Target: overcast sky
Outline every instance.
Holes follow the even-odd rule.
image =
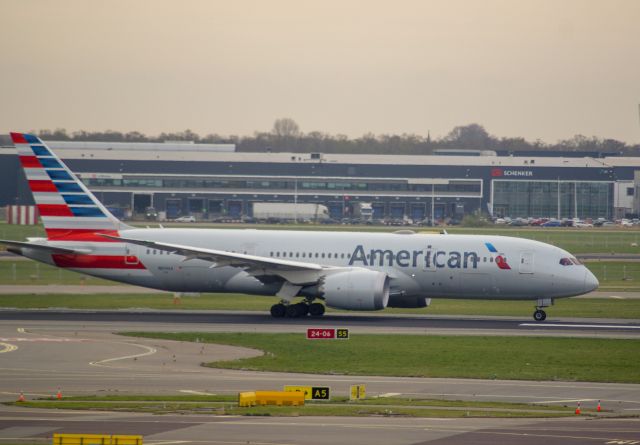
[[[244,135],[270,130],[276,117],[292,117],[304,132],[320,131],[357,137],[365,133],[414,133],[442,137],[457,125],[479,123],[495,136],[521,136],[551,143],[578,134],[618,139],[630,143],[640,143],[640,0],[506,0],[380,1],[316,0],[90,1],[0,0],[0,132],[45,129],[141,131],[148,134],[189,129],[201,134]]]

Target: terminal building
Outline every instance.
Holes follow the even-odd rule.
[[[212,220],[222,217],[236,219],[251,217],[253,202],[281,202],[320,203],[326,205],[333,219],[350,218],[355,202],[371,202],[375,219],[447,220],[460,219],[466,214],[482,212],[496,217],[601,218],[612,219],[639,214],[640,158],[618,157],[499,156],[494,153],[477,152],[467,156],[458,152],[419,156],[264,152],[258,153],[236,152],[233,144],[69,142],[47,142],[105,205],[119,215],[139,217],[151,206],[168,219],[191,214],[199,220]],[[11,147],[1,147],[0,152],[0,205],[33,203],[15,150]]]

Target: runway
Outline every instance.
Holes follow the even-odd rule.
[[[347,395],[351,384],[365,384],[369,395],[396,394],[409,397],[481,401],[502,401],[574,406],[580,400],[584,409],[591,408],[600,400],[604,408],[618,415],[636,415],[640,413],[640,385],[574,382],[551,382],[294,374],[201,368],[201,362],[228,360],[257,355],[259,351],[234,347],[117,336],[114,332],[131,330],[176,331],[303,331],[308,324],[300,320],[274,320],[264,314],[192,313],[138,313],[67,311],[2,311],[0,330],[0,400],[15,400],[21,390],[27,398],[51,396],[60,388],[64,395],[111,394],[230,394],[253,389],[279,389],[286,384],[330,387],[333,395]],[[0,440],[50,437],[53,432],[109,431],[121,434],[144,434],[146,443],[200,443],[223,444],[253,443],[272,444],[335,444],[348,442],[354,444],[423,444],[503,443],[532,444],[544,441],[550,443],[605,443],[612,440],[640,440],[639,420],[583,419],[544,420],[540,419],[410,419],[390,417],[360,418],[283,418],[217,417],[209,415],[161,415],[30,410],[2,406],[0,410]],[[414,317],[340,316],[322,319],[322,325],[347,326],[357,332],[413,332],[442,333],[444,329],[455,330],[467,323],[477,332],[490,331],[492,323],[507,323],[496,332],[510,332],[521,320],[454,320]]]
[[[143,324],[158,323],[185,325],[187,330],[202,330],[204,325],[212,329],[221,331],[302,332],[308,327],[348,327],[356,332],[479,335],[537,335],[602,337],[615,338],[640,338],[640,323],[636,320],[584,319],[548,319],[543,323],[524,318],[503,317],[412,315],[368,314],[339,314],[329,313],[320,318],[288,318],[276,319],[263,312],[218,311],[116,310],[57,310],[53,309],[39,310],[20,310],[2,309],[0,313],[0,320],[50,320],[88,322],[135,322]]]

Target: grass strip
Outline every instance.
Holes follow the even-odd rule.
[[[354,335],[348,340],[335,341],[307,340],[303,334],[209,333],[185,333],[129,332],[124,335],[139,337],[215,343],[259,349],[265,352],[263,356],[238,360],[206,363],[206,366],[232,369],[320,374],[492,379],[554,381],[580,381],[640,383],[640,373],[637,366],[637,358],[640,354],[640,340],[544,337],[375,335],[371,334]]]
[[[511,236],[532,239],[555,245],[575,254],[586,253],[640,253],[640,230],[636,228],[602,228],[586,229],[562,228],[517,227],[490,226],[480,228],[458,227],[446,227],[447,232],[453,234],[478,234]],[[192,227],[204,229],[242,229],[287,230],[333,231],[366,232],[393,232],[400,229],[410,229],[418,233],[423,232],[438,233],[442,228],[352,225],[279,224],[275,225],[259,224],[172,224],[168,223],[165,227]],[[44,236],[44,231],[41,225],[35,226],[27,226],[11,225],[0,221],[0,239],[23,240],[29,237]],[[138,227],[146,227],[146,224],[138,224]]]
[[[304,407],[276,406],[263,406],[247,408],[238,408],[235,396],[146,396],[142,395],[124,396],[110,396],[65,397],[61,400],[50,398],[24,402],[9,402],[8,405],[53,409],[99,410],[159,413],[190,413],[207,411],[216,414],[259,416],[389,416],[434,417],[549,417],[571,416],[573,412],[571,408],[559,406],[544,406],[502,402],[456,401],[425,399],[391,398],[378,398],[356,401],[350,401],[343,397],[334,398],[331,402],[321,402],[307,401]]]
[[[160,310],[226,310],[259,311],[267,312],[276,299],[271,297],[245,295],[241,294],[203,294],[198,297],[181,297],[179,305],[175,305],[172,294],[50,294],[40,295],[26,294],[0,294],[0,307],[26,309],[55,308],[84,309],[131,309],[144,308]],[[502,316],[523,317],[530,318],[534,308],[534,301],[499,301],[452,299],[434,299],[429,307],[417,309],[389,308],[376,314],[455,315]],[[546,309],[550,319],[559,317],[640,319],[640,299],[582,299],[571,298],[555,300],[555,305]],[[330,309],[331,313],[346,312]]]

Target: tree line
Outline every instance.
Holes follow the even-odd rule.
[[[334,135],[317,131],[305,133],[301,131],[297,123],[291,118],[276,119],[270,132],[256,132],[250,136],[224,136],[214,133],[202,136],[190,130],[178,132],[164,132],[154,136],[149,136],[137,131],[123,132],[110,130],[104,131],[81,131],[68,132],[64,129],[33,131],[45,140],[70,141],[140,142],[191,141],[198,143],[228,143],[236,145],[236,150],[240,152],[270,152],[382,154],[426,155],[440,149],[469,150],[492,150],[502,154],[516,154],[524,152],[574,152],[592,156],[618,154],[616,155],[640,156],[640,144],[630,145],[617,140],[579,135],[553,144],[546,143],[540,140],[528,141],[521,137],[497,137],[491,134],[481,125],[475,123],[454,128],[444,137],[432,139],[430,135],[404,134],[397,135],[389,134],[376,135],[371,132],[357,138],[351,138],[340,134]]]

